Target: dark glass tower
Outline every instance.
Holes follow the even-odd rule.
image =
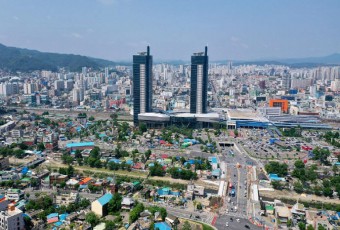
[[[137,55],[133,55],[133,91],[134,103],[133,120],[135,125],[138,125],[138,114],[142,113],[151,112],[152,110],[152,57],[150,54],[150,46],[147,47],[147,52],[142,52]]]
[[[205,52],[195,53],[191,57],[191,81],[190,104],[190,113],[196,113],[198,114],[207,113],[207,98],[208,76],[208,64],[207,47],[205,47]]]

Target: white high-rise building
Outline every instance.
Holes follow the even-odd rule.
[[[1,83],[0,86],[0,96],[6,96],[4,97],[10,96],[14,94],[13,84],[12,83],[4,82],[6,83]]]
[[[55,90],[60,91],[64,90],[65,86],[64,80],[56,80],[54,83]]]
[[[105,69],[105,77],[108,77],[109,75],[109,70],[107,66]]]
[[[29,95],[35,92],[36,90],[36,85],[32,83],[25,83],[24,86],[24,94]]]
[[[335,79],[335,80],[331,82],[331,89],[333,92],[338,91],[340,91],[340,79]]]

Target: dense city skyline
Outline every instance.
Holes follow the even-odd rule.
[[[208,4],[204,1],[161,1],[106,0],[96,1],[75,1],[69,2],[63,1],[53,2],[35,1],[35,2],[1,1],[0,28],[0,42],[6,45],[59,53],[72,53],[112,60],[130,60],[135,51],[144,50],[145,45],[152,45],[155,60],[190,60],[190,53],[200,50],[202,46],[208,45],[212,61],[229,59],[248,60],[267,58],[286,58],[322,56],[340,51],[340,45],[337,40],[340,35],[339,27],[340,23],[336,18],[340,5],[339,1],[298,1],[272,2],[256,1],[235,2],[229,1],[214,1],[214,4]]]

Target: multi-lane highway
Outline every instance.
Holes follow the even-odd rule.
[[[225,177],[227,181],[231,183],[235,192],[235,196],[229,195],[231,189],[228,188],[228,192],[225,198],[225,202],[227,202],[220,211],[220,214],[214,226],[218,229],[236,229],[234,230],[243,229],[261,229],[261,228],[252,224],[248,219],[248,201],[249,189],[248,166],[256,163],[246,154],[237,150],[237,148],[233,147],[225,147],[222,151],[222,156],[219,157],[220,163],[226,167],[225,171],[227,175]],[[230,197],[230,202],[228,202],[228,197]]]

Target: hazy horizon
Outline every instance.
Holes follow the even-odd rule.
[[[288,1],[254,1],[250,0],[240,1],[216,0],[212,1],[200,0],[174,1],[140,0],[80,0],[68,1],[64,0],[56,1],[30,0],[24,1],[14,0],[10,1],[0,0],[0,43],[8,46],[38,50],[44,52],[70,53],[117,61],[130,61],[133,54],[145,50],[147,45],[151,45],[151,52],[155,60],[190,60],[190,55],[195,52],[204,50],[206,44],[209,48],[209,56],[211,61],[226,60],[250,60],[277,59],[326,56],[335,53],[340,53],[340,29],[340,20],[336,20],[340,7],[340,1],[334,0],[319,1],[315,0]]]

